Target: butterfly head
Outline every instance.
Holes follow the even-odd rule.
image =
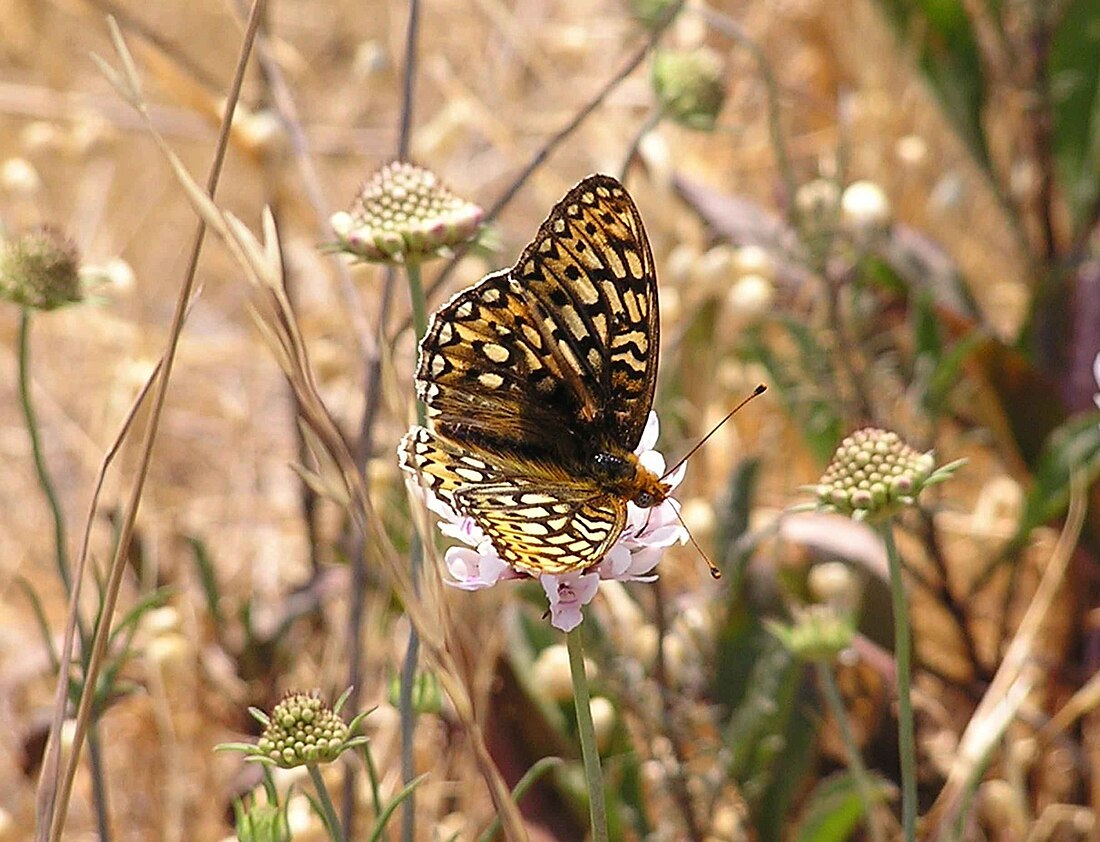
[[[597,475],[606,489],[629,500],[641,508],[650,508],[664,502],[672,487],[639,462],[637,456],[632,453],[620,455],[605,452],[595,455],[593,462]]]

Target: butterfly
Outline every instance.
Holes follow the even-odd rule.
[[[494,272],[458,294],[434,313],[419,349],[415,386],[427,410],[427,426],[413,426],[398,446],[401,466],[458,514],[468,516],[488,537],[500,558],[516,569],[533,576],[581,571],[599,563],[624,531],[629,502],[646,509],[664,502],[671,487],[639,462],[635,454],[653,403],[659,352],[658,290],[652,253],[638,209],[620,181],[597,173],[576,184],[552,210],[513,268]]]

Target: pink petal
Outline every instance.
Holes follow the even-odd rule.
[[[583,619],[581,608],[593,599],[598,589],[599,577],[596,573],[571,573],[560,575],[543,574],[539,579],[548,598],[551,615],[551,625],[563,631],[568,632],[575,628]]]
[[[447,550],[444,557],[444,562],[452,578],[445,581],[451,586],[470,591],[488,588],[496,584],[510,568],[495,553],[481,552],[465,547],[452,547]]]

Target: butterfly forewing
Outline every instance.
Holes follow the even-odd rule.
[[[417,375],[418,394],[427,406],[431,431],[415,427],[402,443],[402,464],[457,511],[475,519],[505,561],[530,573],[583,569],[599,561],[620,535],[625,521],[626,500],[607,493],[591,475],[596,454],[629,454],[638,444],[654,399],[659,339],[657,291],[651,251],[637,208],[619,181],[598,174],[582,181],[557,204],[513,269],[496,273],[456,295],[434,315],[421,346]]]

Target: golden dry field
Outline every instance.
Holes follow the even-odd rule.
[[[548,840],[1100,840],[1100,400],[1100,47],[1098,0],[629,0],[360,2],[301,0],[0,0],[0,840],[298,840]],[[663,543],[648,519],[545,587],[501,560],[509,540],[541,545],[547,510],[521,509],[501,536],[455,553],[399,467],[397,446],[417,416],[418,281],[430,313],[488,273],[512,265],[568,190],[593,172],[621,179],[645,223],[660,294],[659,450],[672,466],[760,383],[769,386],[692,455],[672,506],[615,491],[625,517],[670,518]],[[597,469],[562,455],[585,444],[583,371],[559,373],[544,407],[527,395],[511,408],[474,374],[444,394],[436,425],[481,432],[470,453],[526,466],[545,505]],[[342,716],[367,738],[331,762],[276,769],[214,746],[257,741],[250,705],[270,713],[287,691],[313,691],[332,703],[354,684]],[[404,200],[442,185],[483,212],[410,236]],[[411,185],[377,182],[394,215],[383,232],[359,190],[393,159],[415,162]],[[269,772],[287,824],[234,830],[234,799],[258,814]],[[592,211],[589,246],[628,265],[615,222]],[[57,685],[75,581],[79,608],[62,725]],[[38,300],[49,261],[69,271],[78,301]],[[458,557],[506,570],[494,587],[463,589]],[[484,537],[507,496],[467,508],[451,513]],[[320,820],[317,781],[325,781],[345,835]],[[670,544],[658,568],[609,573],[615,551],[637,565]],[[200,198],[221,140],[227,144],[212,204]],[[587,586],[582,623],[565,635],[569,602]],[[449,346],[437,330],[428,343],[454,362],[473,345]],[[617,326],[638,304],[598,301]],[[637,433],[592,447],[642,452]],[[593,400],[626,401],[616,379]],[[569,668],[584,639],[586,680]],[[581,762],[592,736],[603,763]],[[354,251],[348,219],[371,252]],[[200,216],[209,223],[193,268]],[[80,703],[89,668],[96,691]]]

